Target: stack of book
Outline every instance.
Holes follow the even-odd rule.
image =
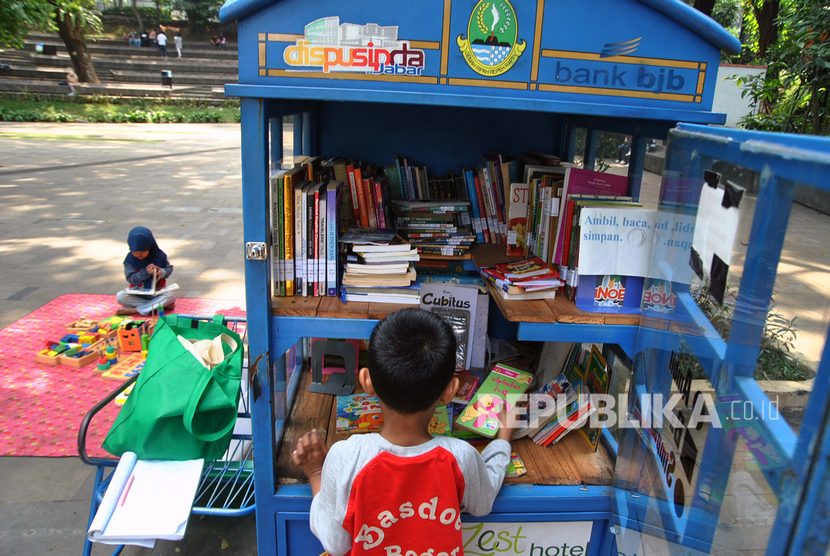
[[[357,301],[408,304],[416,305],[420,303],[420,296],[413,262],[420,260],[416,249],[392,230],[352,228],[340,238],[340,242],[346,247],[345,264],[342,280],[342,288],[341,295],[344,302]]]
[[[434,201],[400,201],[392,201],[397,213],[396,225],[398,232],[416,248],[421,255],[466,256],[475,240],[475,236],[471,228],[471,222],[469,214],[469,202],[448,200]]]
[[[522,300],[551,299],[555,298],[557,289],[563,285],[558,272],[555,268],[538,257],[534,257],[515,262],[498,264],[494,267],[480,269],[481,274],[499,295],[505,300]]]

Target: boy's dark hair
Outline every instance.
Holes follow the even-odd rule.
[[[369,371],[373,385],[379,398],[390,408],[401,413],[413,413],[427,409],[437,400],[453,376],[455,369],[456,339],[449,325],[436,314],[413,308],[392,312],[376,326],[370,338],[368,357]]]

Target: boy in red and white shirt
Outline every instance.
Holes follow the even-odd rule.
[[[369,367],[360,369],[358,377],[364,391],[379,398],[384,418],[383,430],[379,433],[356,435],[333,445],[328,453],[318,432],[313,430],[299,439],[291,459],[307,475],[313,496],[310,515],[311,530],[332,556],[351,555],[405,556],[427,554],[435,556],[459,556],[463,554],[460,514],[487,515],[502,484],[510,458],[512,429],[503,426],[481,454],[467,442],[449,437],[431,437],[427,429],[438,403],[449,403],[460,383],[454,375],[456,343],[451,327],[435,314],[417,309],[406,309],[390,314],[377,325],[370,338]]]

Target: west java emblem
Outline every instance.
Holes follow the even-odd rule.
[[[523,53],[527,45],[526,41],[518,40],[518,25],[514,8],[508,0],[479,0],[472,11],[467,30],[467,38],[460,34],[457,38],[457,43],[467,64],[477,73],[489,77],[500,75],[509,70]]]

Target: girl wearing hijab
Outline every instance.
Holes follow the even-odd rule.
[[[165,287],[167,278],[173,273],[173,267],[169,262],[166,255],[158,246],[150,230],[145,227],[138,226],[133,228],[129,233],[127,241],[130,251],[124,260],[124,266],[125,276],[131,289],[151,290],[155,280],[155,291],[160,290]],[[116,295],[116,300],[125,308],[120,310],[118,314],[129,314],[136,311],[142,315],[146,315],[155,310],[163,308],[171,309],[174,303],[175,291],[170,291],[157,295],[153,295],[132,293],[128,290],[121,290]]]

